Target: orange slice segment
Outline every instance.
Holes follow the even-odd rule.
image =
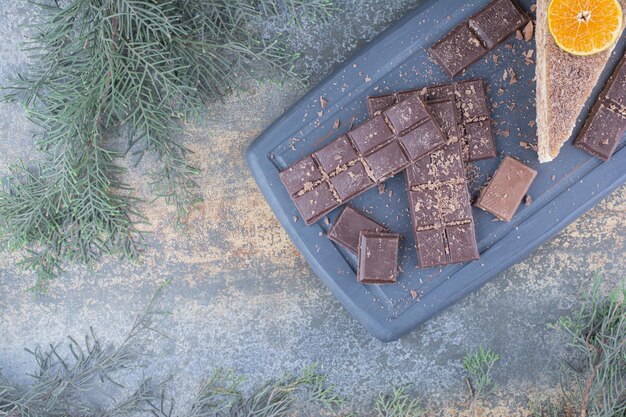
[[[591,55],[607,49],[619,39],[622,29],[622,21],[623,17],[621,5],[618,0],[552,0],[548,9],[548,21],[549,29],[558,46],[566,52],[576,55]]]

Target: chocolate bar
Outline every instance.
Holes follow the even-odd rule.
[[[409,97],[424,96],[438,123],[447,136],[447,144],[442,148],[421,159],[409,167],[406,172],[411,216],[420,266],[424,268],[473,260],[479,257],[475,236],[473,220],[463,161],[463,153],[462,148],[466,149],[466,158],[469,158],[469,147],[465,145],[466,138],[463,120],[473,123],[481,123],[492,140],[490,119],[482,80],[475,80],[462,83],[438,86],[419,90],[407,91],[368,99],[368,109],[373,114],[384,111],[384,107]]]
[[[610,78],[591,111],[580,134],[575,141],[574,145],[603,160],[608,161],[626,132],[626,55],[624,55]]]
[[[457,109],[462,142],[463,160],[469,162],[496,157],[496,148],[492,128],[492,122],[486,96],[485,83],[480,79],[466,81],[440,85],[419,89],[410,90],[379,96],[368,97],[367,101],[369,114],[372,116],[401,101],[413,95],[421,95],[427,104],[442,100],[453,100]]]
[[[430,55],[453,77],[459,74],[528,23],[530,19],[514,0],[494,0],[479,12],[455,27],[442,39],[429,48]]]
[[[406,177],[413,231],[415,236],[419,265],[423,268],[470,261],[479,258],[470,201],[462,155],[457,107],[453,100],[432,101],[429,105],[438,121],[448,136],[447,144],[442,148],[417,161],[406,170]]]
[[[398,271],[398,261],[399,235],[395,234],[374,232],[361,232],[358,247],[358,257],[357,278],[358,282],[365,284],[392,284],[396,282]]]
[[[327,235],[329,239],[341,245],[353,254],[357,254],[360,233],[364,231],[367,232],[390,232],[385,227],[367,217],[350,206],[345,206],[330,229]]]
[[[501,163],[487,187],[483,190],[476,203],[476,206],[495,215],[497,217],[507,222],[511,220],[537,174],[535,170],[513,158],[506,156]]]
[[[446,136],[420,96],[414,95],[379,114],[312,154],[292,165],[280,173],[280,177],[306,224],[310,225],[337,207],[401,171],[418,159],[443,146],[446,142]]]

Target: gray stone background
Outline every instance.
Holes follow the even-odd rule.
[[[94,269],[74,267],[53,283],[47,296],[35,299],[24,291],[35,279],[15,266],[18,254],[4,252],[0,258],[0,368],[4,378],[25,384],[35,363],[23,349],[59,342],[67,335],[81,336],[93,325],[99,336],[114,343],[121,340],[159,285],[167,279],[173,280],[160,299],[161,306],[172,313],[159,324],[168,338],[154,338],[146,349],[149,367],[128,378],[138,378],[142,372],[160,377],[172,376],[172,391],[181,410],[189,403],[200,380],[219,367],[236,370],[256,382],[316,362],[357,410],[366,410],[375,394],[397,384],[412,383],[419,398],[445,415],[454,415],[466,397],[461,360],[466,351],[483,344],[503,356],[494,374],[499,386],[494,401],[485,404],[484,415],[523,415],[527,401],[558,393],[558,357],[562,352],[559,342],[547,324],[576,309],[592,281],[593,270],[603,270],[607,289],[623,278],[626,268],[624,240],[626,236],[626,188],[620,189],[522,262],[509,269],[480,290],[395,343],[383,344],[366,333],[318,280],[282,230],[248,172],[243,154],[250,141],[306,91],[301,85],[268,83],[209,107],[202,123],[187,127],[187,145],[196,152],[192,159],[202,170],[202,185],[206,200],[190,221],[193,226],[188,234],[180,234],[169,227],[168,210],[161,202],[142,206],[151,223],[150,247],[141,263],[133,265],[108,259]],[[416,0],[348,0],[335,2],[343,9],[326,24],[307,25],[296,30],[294,47],[305,52],[301,66],[318,80],[340,62],[420,1]],[[27,34],[21,25],[32,21],[32,8],[24,0],[0,2],[0,84],[5,85],[26,59],[19,51],[19,44]],[[32,129],[18,104],[0,104],[0,175],[6,175],[9,165],[18,159],[33,160]],[[141,172],[132,170],[128,178],[144,197],[149,197]]]

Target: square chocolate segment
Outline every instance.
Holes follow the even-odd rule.
[[[322,176],[315,162],[311,156],[309,156],[289,167],[280,173],[280,178],[290,194],[293,196],[303,190],[309,190],[313,188],[314,183],[320,180]]]
[[[331,209],[335,207],[338,203],[328,185],[324,182],[323,182],[312,190],[293,198],[295,204],[304,220],[309,224],[316,221]]]
[[[487,102],[484,82],[481,80],[469,80],[471,81],[458,82],[457,87],[458,101],[462,114],[462,118],[467,122],[480,118],[488,118],[490,114]]]
[[[375,97],[369,97],[367,101],[369,115],[372,116],[385,110],[397,103],[394,94],[390,94],[388,95],[383,95]]]
[[[415,191],[409,191],[409,202],[411,210],[414,216],[413,220],[416,227],[418,228],[430,226],[439,225],[439,205],[437,201],[437,194],[436,190],[426,189]]]
[[[469,25],[479,36],[490,49],[502,42],[511,35],[511,28],[520,28],[528,22],[528,18],[515,2],[511,0],[495,0],[477,14],[469,19]]]
[[[357,254],[360,232],[389,232],[386,228],[358,211],[349,206],[345,206],[333,224],[327,235],[329,239],[339,244],[355,255]]]
[[[358,282],[365,284],[392,284],[396,282],[398,271],[398,259],[399,235],[387,233],[369,232],[361,232],[359,241],[358,252],[358,257],[357,278]]]
[[[576,146],[601,159],[607,161],[611,157],[622,138],[626,129],[626,116],[610,110],[602,103],[585,125],[576,141]]]
[[[410,131],[399,139],[402,144],[411,161],[415,161],[425,156],[434,149],[443,146],[445,143],[445,138],[442,134],[442,130],[434,120],[429,120],[416,128]]]
[[[431,110],[440,127],[448,137],[448,143],[455,141],[460,140],[461,136],[459,129],[459,124],[458,113],[454,101],[450,100],[445,100],[443,101],[429,102],[428,106]]]
[[[322,168],[326,173],[330,173],[334,171],[339,167],[357,159],[357,154],[352,146],[346,136],[341,136],[341,137],[333,141],[318,151],[314,153],[314,156],[317,160]]]
[[[431,153],[431,158],[434,177],[437,181],[443,182],[455,179],[465,179],[465,171],[461,156],[461,148],[459,142],[454,142],[437,151]]]
[[[469,223],[446,227],[446,239],[449,250],[449,258],[451,263],[466,262],[468,259],[471,260],[479,259],[479,254],[477,249],[474,229],[473,224]]]
[[[485,55],[488,51],[481,41],[471,30],[467,22],[464,22],[453,29],[442,39],[430,48],[429,50],[433,58],[453,77],[460,73],[465,69]]]
[[[416,231],[416,241],[419,264],[421,268],[426,268],[444,265],[448,263],[446,246],[444,236],[442,229],[433,229],[429,230]]]
[[[477,61],[496,46],[505,40],[528,23],[529,19],[514,0],[493,0],[484,8],[472,17],[456,26],[442,39],[433,45],[429,50],[434,59],[453,77],[462,72],[473,63]]]
[[[471,211],[470,199],[466,183],[446,183],[441,186],[439,192],[439,205],[441,212],[441,217],[444,223],[448,224],[465,221],[472,221],[473,217]]]
[[[346,201],[366,188],[373,184],[373,182],[368,175],[362,163],[359,161],[344,171],[340,172],[331,178],[330,181],[342,201]]]
[[[626,110],[626,54],[619,63],[607,84],[605,96],[607,100],[611,101],[621,108]]]
[[[359,155],[364,155],[381,145],[391,140],[394,136],[393,132],[389,129],[382,115],[378,115],[367,121],[347,134],[356,146]]]
[[[406,169],[405,174],[407,179],[407,183],[413,186],[427,184],[433,180],[431,169],[432,164],[430,154],[417,161],[411,165]]]
[[[464,158],[465,160],[474,161],[496,157],[497,153],[494,144],[491,119],[487,120],[470,123],[465,124],[466,152],[468,152],[468,156]]]
[[[422,98],[416,95],[412,95],[411,97],[386,110],[383,114],[386,117],[395,133],[400,135],[405,133],[413,127],[429,119],[425,104]]]
[[[537,174],[537,171],[506,155],[489,183],[479,197],[476,206],[495,215],[497,217],[507,222],[511,220]]]
[[[605,161],[609,160],[623,137],[626,130],[626,53],[621,59],[591,111],[580,134],[575,141],[574,145]]]
[[[376,181],[379,181],[390,176],[391,176],[405,168],[409,162],[397,141],[393,141],[382,148],[377,150],[365,158],[366,162],[372,171],[373,174]]]

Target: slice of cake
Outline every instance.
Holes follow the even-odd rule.
[[[549,162],[557,156],[562,146],[571,136],[583,106],[589,97],[601,74],[615,46],[593,55],[585,56],[573,55],[560,49],[549,31],[547,13],[550,0],[537,0],[536,50],[536,99],[537,119],[538,153],[540,162]],[[623,10],[626,10],[626,0],[620,0]]]

